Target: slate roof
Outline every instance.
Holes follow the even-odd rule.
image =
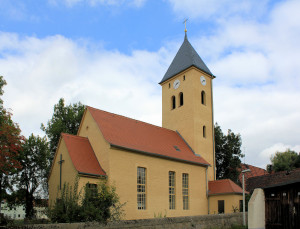
[[[208,74],[214,77],[210,70],[209,69],[187,39],[187,35],[185,35],[184,41],[181,46],[172,62],[160,83],[161,84],[175,75],[183,71],[192,66],[194,66]]]
[[[249,191],[253,191],[256,188],[262,188],[262,189],[275,187],[282,186],[295,183],[300,183],[300,168],[296,169],[288,172],[287,171],[283,171],[269,174],[260,176],[252,177],[247,180],[247,186]]]
[[[65,141],[67,149],[73,164],[75,168],[80,174],[98,176],[106,176],[105,172],[98,161],[89,141],[88,138],[62,133],[61,135],[63,140]]]
[[[229,179],[223,179],[221,180],[209,181],[208,184],[209,191],[209,195],[214,195],[231,194],[242,194],[243,192],[242,188]],[[247,193],[246,191],[245,193]]]
[[[96,122],[105,140],[113,147],[121,148],[127,150],[152,156],[168,159],[205,166],[209,166],[208,162],[200,156],[194,154],[192,150],[178,133],[174,131],[129,118],[104,111],[87,106],[87,108]]]
[[[264,169],[251,165],[247,164],[243,164],[242,162],[240,170],[238,171],[242,171],[248,169],[249,169],[252,171],[244,173],[245,181],[245,189],[248,190],[247,187],[247,182],[246,182],[248,178],[258,176],[264,175],[269,173]],[[239,178],[240,183],[242,183],[242,173],[240,173]]]

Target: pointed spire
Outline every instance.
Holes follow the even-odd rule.
[[[171,78],[177,74],[183,71],[192,66],[193,66],[214,77],[214,76],[210,71],[206,65],[198,54],[192,46],[188,40],[186,31],[185,34],[184,40],[180,48],[177,53],[168,69],[160,83],[160,84]]]

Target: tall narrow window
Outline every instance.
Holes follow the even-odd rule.
[[[97,184],[87,183],[86,185],[86,189],[88,193],[89,196],[90,194],[90,197],[96,197],[98,192]]]
[[[183,204],[183,210],[188,210],[189,208],[189,174],[185,173],[183,173],[182,176],[182,188]]]
[[[137,170],[137,207],[139,210],[143,210],[146,209],[146,168],[138,167]]]
[[[175,96],[172,96],[171,103],[172,101],[172,109],[175,109],[176,107],[176,100]]]
[[[206,138],[206,126],[203,126],[203,138]]]
[[[175,209],[175,172],[171,171],[169,171],[169,209]]]
[[[180,101],[180,106],[182,106],[184,101],[183,100],[183,93],[181,91],[179,95]]]
[[[201,94],[201,103],[204,105],[206,105],[206,96],[205,91],[202,91]]]
[[[224,204],[225,206],[224,200],[218,200],[218,212],[219,214],[224,213]]]

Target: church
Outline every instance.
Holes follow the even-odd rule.
[[[224,213],[231,213],[236,209],[241,209],[242,189],[230,180],[216,180],[214,144],[213,82],[214,76],[190,43],[185,32],[184,40],[172,62],[159,84],[162,88],[162,127],[150,124],[88,106],[86,107],[77,135],[73,135],[62,133],[50,172],[49,181],[49,203],[54,203],[59,196],[63,183],[73,185],[77,177],[79,190],[86,186],[94,188],[103,180],[107,180],[109,184],[114,185],[122,203],[126,203],[124,207],[125,219],[138,219],[153,218],[157,215],[164,215],[168,217],[188,216]]]

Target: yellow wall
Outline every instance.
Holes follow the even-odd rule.
[[[233,213],[233,207],[238,209],[237,210],[239,211],[240,207],[240,200],[242,200],[242,195],[240,194],[226,194],[222,195],[219,195],[209,196],[209,202],[210,214],[218,214],[218,200],[224,200],[224,213]]]
[[[57,197],[60,197],[60,191],[59,187],[60,177],[60,166],[58,162],[60,160],[60,156],[62,153],[62,158],[64,161],[62,164],[62,189],[64,184],[68,184],[73,187],[74,187],[75,182],[77,177],[78,177],[78,192],[82,192],[83,193],[85,185],[89,182],[90,183],[97,184],[101,182],[101,178],[89,177],[78,175],[78,173],[73,164],[70,157],[65,143],[63,139],[61,139],[57,152],[54,159],[54,162],[51,174],[49,178],[48,185],[49,183],[49,203],[50,205],[54,204],[55,201]]]
[[[77,173],[76,169],[75,169],[70,157],[65,143],[63,139],[61,139],[56,153],[55,156],[53,163],[52,171],[48,181],[49,187],[49,204],[53,204],[56,199],[60,194],[59,192],[60,172],[60,166],[58,162],[60,159],[60,155],[62,155],[62,159],[65,161],[62,163],[62,188],[64,183],[68,183],[72,185],[74,184],[75,179],[77,175]]]
[[[205,177],[205,172],[206,168],[198,166],[157,158],[148,156],[138,153],[133,153],[128,151],[124,151],[113,147],[110,152],[110,173],[109,180],[111,184],[115,184],[117,189],[116,190],[120,197],[122,203],[126,202],[124,209],[126,213],[126,219],[132,219],[151,218],[160,214],[170,217],[207,214],[206,182]],[[137,210],[137,167],[142,167],[146,168],[146,191],[147,195],[146,206],[146,210]],[[168,175],[169,171],[175,171],[176,175],[176,210],[169,210]],[[189,200],[190,210],[183,210],[182,189],[182,173],[189,173]]]
[[[213,137],[212,100],[212,77],[194,67],[192,67],[173,77],[162,84],[162,126],[166,128],[179,131],[179,132],[196,153],[200,155],[211,164],[211,166],[208,171],[209,180],[214,180],[214,160]],[[183,106],[179,107],[179,93],[183,91],[184,98],[184,102]],[[201,102],[201,92],[205,90],[206,98],[206,103],[204,106]],[[172,105],[171,99],[173,95],[176,97],[176,108],[172,109],[171,103]],[[178,79],[180,80],[180,86],[176,89],[173,88],[173,82]],[[204,76],[207,82],[205,86],[202,85],[200,81],[200,76]],[[203,137],[203,126],[206,125],[206,138]]]
[[[87,137],[89,140],[97,158],[102,168],[103,168],[107,175],[109,175],[109,149],[110,145],[109,144],[104,138],[98,126],[88,109],[86,109],[80,128],[78,132],[78,135],[83,137]]]

